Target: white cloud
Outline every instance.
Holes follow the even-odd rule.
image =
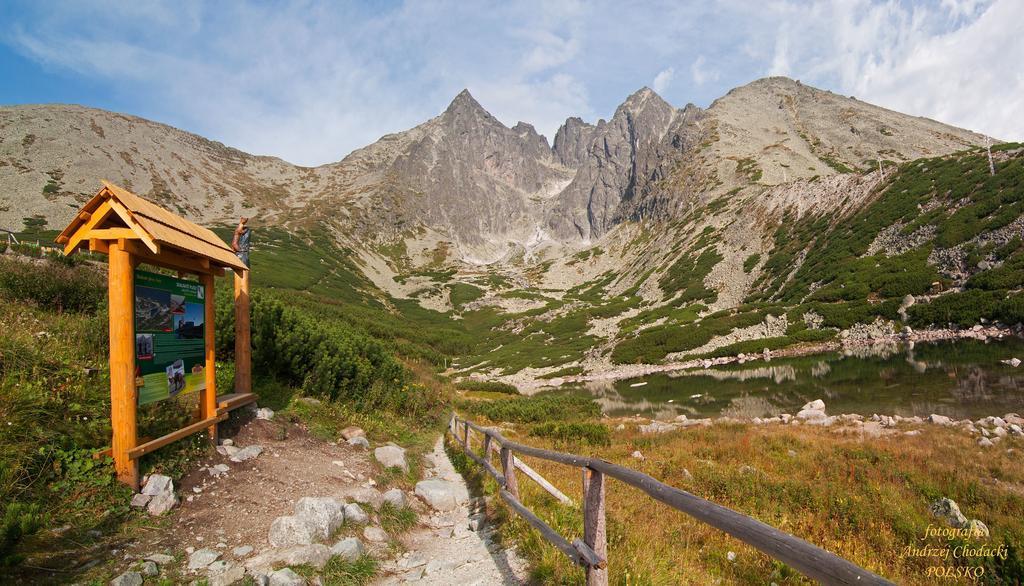
[[[720,71],[716,68],[707,68],[706,57],[702,54],[697,57],[691,65],[691,76],[694,82],[698,86],[702,86],[709,82],[717,82],[720,78]]]
[[[662,94],[673,80],[675,72],[674,67],[669,67],[659,72],[655,77],[652,84],[652,88],[657,94]]]

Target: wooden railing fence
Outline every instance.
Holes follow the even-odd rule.
[[[483,468],[497,482],[501,499],[548,541],[585,570],[588,586],[602,586],[608,583],[608,559],[605,519],[605,478],[610,477],[639,489],[652,498],[725,532],[823,584],[889,584],[893,583],[834,554],[750,517],[663,483],[643,473],[599,459],[542,449],[507,440],[495,429],[482,427],[453,413],[449,422],[448,431],[471,459]],[[534,470],[517,458],[516,453],[583,469],[583,501],[584,535],[571,543],[521,503],[516,472],[520,471],[565,504],[572,504],[571,500]],[[473,451],[471,434],[475,431],[482,435],[481,454]],[[491,452],[499,454],[500,472],[491,462]]]

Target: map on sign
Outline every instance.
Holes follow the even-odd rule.
[[[136,382],[139,389],[138,404],[142,405],[204,389],[205,385],[204,363],[204,307],[205,291],[203,286],[196,282],[148,272],[136,269],[134,290]]]

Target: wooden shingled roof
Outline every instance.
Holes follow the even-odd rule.
[[[160,207],[125,189],[103,180],[104,186],[80,211],[74,220],[61,232],[56,241],[65,246],[65,254],[71,254],[80,247],[95,240],[114,240],[128,238],[141,241],[137,251],[145,262],[155,262],[162,259],[172,261],[173,268],[196,268],[200,270],[248,270],[226,243],[213,232]]]

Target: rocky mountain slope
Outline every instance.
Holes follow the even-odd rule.
[[[379,290],[379,299],[413,299],[423,306],[460,318],[489,307],[502,317],[489,325],[490,352],[503,349],[506,367],[592,369],[618,362],[671,360],[757,338],[785,338],[793,322],[766,322],[807,303],[875,303],[896,295],[934,293],[933,286],[958,289],[980,272],[1016,262],[1007,247],[1020,228],[1020,203],[1005,195],[1014,188],[1020,157],[1012,144],[995,148],[998,181],[981,177],[987,162],[977,149],[992,139],[928,119],[905,115],[783,78],[766,78],[735,89],[704,109],[691,104],[678,109],[646,87],[629,96],[609,119],[592,123],[569,117],[550,143],[526,122],[507,128],[463,90],[440,115],[410,130],[389,135],[333,164],[304,169],[274,158],[253,156],[154,122],[76,106],[19,106],[0,109],[0,226],[18,230],[25,217],[44,216],[52,227],[61,227],[104,177],[206,224],[227,224],[239,215],[256,215],[258,224],[332,241]],[[726,310],[735,316],[752,303],[783,308],[716,323],[684,342],[678,333]],[[524,361],[516,343],[541,342],[564,353]],[[846,319],[823,320],[844,328]]]

